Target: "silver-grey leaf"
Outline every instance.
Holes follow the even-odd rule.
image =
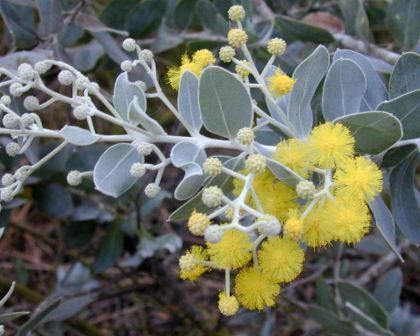
[[[147,115],[140,105],[139,101],[137,96],[134,96],[133,99],[128,108],[128,119],[132,124],[136,125],[140,124],[143,128],[153,134],[160,135],[165,135],[166,133],[160,124],[155,120]]]
[[[179,200],[185,200],[190,198],[198,192],[204,181],[205,177],[201,168],[198,164],[192,162],[184,167],[185,174],[183,179],[178,185],[174,193],[175,198]]]
[[[85,129],[80,128],[76,126],[71,126],[65,125],[59,132],[68,143],[78,146],[87,146],[92,144],[99,140],[99,136],[94,134]]]
[[[199,105],[198,94],[198,90],[199,80],[195,75],[188,71],[185,71],[181,78],[179,90],[178,95],[178,99],[177,103],[179,112],[190,129],[198,133],[203,124]]]

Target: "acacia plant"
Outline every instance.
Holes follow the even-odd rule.
[[[121,62],[122,73],[116,79],[112,100],[108,99],[99,86],[73,67],[60,61],[44,60],[34,64],[22,63],[17,70],[0,69],[3,77],[0,86],[10,93],[1,97],[2,126],[0,133],[11,136],[5,150],[9,156],[23,155],[36,138],[58,139],[61,143],[37,162],[28,161],[17,170],[3,175],[0,196],[2,204],[12,201],[32,174],[70,144],[81,147],[101,142],[112,144],[100,157],[92,171],[71,171],[66,178],[69,185],[77,186],[85,179],[92,179],[97,190],[109,196],[118,197],[129,189],[146,174],[155,174],[154,181],[145,187],[144,194],[150,198],[157,197],[166,168],[171,165],[184,171],[184,176],[174,191],[174,198],[186,202],[171,215],[172,220],[188,220],[188,227],[192,234],[204,237],[205,246],[194,246],[179,259],[180,279],[195,280],[210,270],[225,272],[225,285],[220,290],[218,304],[221,314],[234,315],[240,307],[253,310],[273,306],[283,286],[298,277],[304,267],[305,249],[330,247],[335,240],[352,245],[360,241],[375,224],[391,248],[401,258],[395,245],[394,216],[399,222],[403,233],[419,243],[420,238],[413,227],[415,200],[412,182],[418,156],[419,136],[419,82],[407,81],[412,64],[419,64],[419,55],[407,52],[398,61],[389,83],[389,91],[366,57],[352,50],[336,50],[331,58],[328,50],[321,45],[298,66],[291,77],[275,65],[286,49],[286,42],[279,38],[269,39],[266,48],[271,57],[262,68],[257,67],[247,46],[248,35],[241,25],[246,15],[243,6],[235,5],[228,10],[232,26],[227,35],[228,44],[220,49],[217,60],[211,51],[203,49],[182,57],[180,65],[169,68],[166,80],[178,94],[177,105],[173,104],[162,89],[153,53],[129,38],[123,41],[123,49],[137,55],[136,59]],[[158,99],[176,118],[185,129],[185,135],[171,135],[146,112],[149,99]],[[41,110],[58,103],[69,105],[78,125],[66,125],[60,129],[44,128]],[[42,77],[53,68],[58,68],[58,82],[68,88],[69,95],[53,90],[45,85]],[[99,134],[94,126],[98,118],[117,126],[123,131],[117,134]],[[384,174],[380,167],[383,157],[400,161],[400,165],[389,174]],[[136,68],[146,74],[153,85],[149,87],[129,74]],[[21,115],[14,112],[12,97],[20,97],[27,112]],[[392,214],[382,197],[386,191],[391,196]],[[170,155],[165,157],[160,144],[172,144]],[[406,161],[401,159],[400,148],[411,149]],[[152,153],[158,157],[158,163],[147,162]],[[349,304],[350,310],[359,315],[360,309]],[[228,71],[229,63],[234,63],[234,71]],[[315,97],[319,97],[320,104],[314,104]],[[384,191],[384,181],[391,189]]]

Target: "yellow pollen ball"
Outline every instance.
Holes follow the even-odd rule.
[[[275,237],[269,237],[262,245],[258,255],[260,268],[263,274],[276,282],[289,282],[296,278],[301,272],[303,268],[304,252],[295,241],[287,238],[281,238],[277,236]]]
[[[325,209],[325,204],[318,204],[309,214],[304,220],[303,227],[303,241],[309,246],[313,248],[319,247],[323,247],[329,244],[333,241],[334,237],[332,230],[331,217],[329,213]]]
[[[313,170],[313,165],[310,160],[310,149],[307,143],[299,139],[293,139],[284,140],[278,143],[272,157],[275,161],[279,162],[296,172],[301,176],[305,178],[309,177],[310,170]]]
[[[284,226],[284,236],[291,239],[296,241],[300,241],[302,237],[303,233],[303,221],[297,218],[291,218],[286,221],[286,222]]]
[[[355,158],[346,160],[340,168],[335,173],[334,178],[338,194],[339,193],[343,193],[352,197],[369,201],[381,192],[383,183],[383,179],[382,174],[378,167],[370,160],[364,157],[357,157]]]
[[[343,165],[346,160],[354,154],[355,141],[348,128],[340,124],[335,124],[328,122],[315,127],[312,131],[309,137],[308,142],[309,144],[311,157],[316,164],[323,168],[334,168]]]
[[[227,316],[231,316],[237,313],[238,309],[239,309],[239,305],[238,301],[235,296],[228,296],[223,292],[222,291],[219,295],[219,299],[218,304],[219,310],[223,315]]]
[[[239,303],[248,309],[255,310],[261,310],[266,307],[272,307],[275,303],[275,298],[280,294],[280,286],[276,283],[261,273],[255,267],[249,267],[241,270],[235,278],[235,293],[238,299]]]
[[[214,56],[210,50],[206,49],[200,49],[194,53],[192,58],[192,62],[203,68],[211,64],[215,63],[216,60]]]
[[[252,244],[247,233],[234,229],[225,231],[220,241],[216,243],[207,243],[208,247],[208,252],[210,259],[218,268],[225,269],[237,269],[247,264],[252,257]]]
[[[184,280],[188,280],[192,281],[195,280],[208,270],[208,268],[199,262],[206,261],[208,257],[206,251],[200,246],[192,246],[192,248],[188,251],[179,259],[180,273],[180,278]]]
[[[281,70],[277,69],[276,68],[275,74],[272,76],[268,78],[268,87],[270,91],[275,97],[279,97],[288,93],[292,90],[295,83],[295,80],[282,72]]]

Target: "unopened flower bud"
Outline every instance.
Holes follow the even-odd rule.
[[[243,30],[238,28],[232,28],[228,33],[228,42],[231,46],[235,48],[239,48],[243,46],[247,41],[248,37],[247,33]]]
[[[222,239],[223,235],[223,229],[221,229],[219,225],[211,225],[209,226],[208,226],[204,233],[204,237],[206,242],[212,243],[216,243],[220,241]]]
[[[179,266],[181,271],[185,271],[187,272],[191,270],[196,266],[196,262],[194,256],[190,253],[188,253],[180,257],[179,262]]]
[[[22,84],[15,82],[16,83],[12,83],[9,88],[10,94],[15,97],[17,97],[21,96],[23,92],[23,88]]]
[[[24,113],[20,118],[23,126],[24,128],[28,128],[29,127],[35,123],[35,119],[33,115],[29,113]]]
[[[220,60],[226,63],[230,63],[235,55],[235,50],[230,46],[222,46],[219,52],[219,56]]]
[[[34,67],[35,71],[39,72],[37,73],[41,75],[42,75],[49,71],[51,69],[52,65],[51,63],[44,61],[39,61],[41,62],[37,62]]]
[[[151,154],[153,151],[153,146],[151,144],[144,142],[137,144],[137,149],[138,153],[144,155],[142,156],[147,156]]]
[[[14,142],[9,142],[6,146],[6,152],[8,156],[14,157],[18,155],[20,151],[21,148],[18,143]]]
[[[39,109],[39,101],[37,97],[33,96],[27,96],[24,100],[23,104],[25,108],[29,111],[34,111]]]
[[[67,175],[67,183],[71,186],[77,186],[81,184],[83,179],[81,174],[80,171],[75,170],[71,170]]]
[[[0,193],[0,197],[1,201],[8,202],[12,201],[14,196],[11,188],[3,188]]]
[[[204,163],[203,166],[204,173],[210,176],[215,176],[219,175],[222,171],[223,166],[221,161],[217,158],[207,158]]]
[[[76,78],[76,86],[78,90],[82,90],[86,89],[89,85],[89,81],[86,77],[80,76]]]
[[[303,199],[306,199],[313,198],[316,191],[315,185],[314,185],[312,181],[302,180],[304,181],[300,181],[296,186],[296,192],[299,197]]]
[[[228,296],[223,292],[219,294],[218,308],[221,313],[222,314],[226,316],[231,316],[236,314],[239,308],[239,303],[235,296]]]
[[[131,38],[128,38],[124,40],[122,46],[125,51],[132,52],[136,50],[136,47],[137,45],[135,40]]]
[[[264,172],[266,168],[266,161],[265,157],[260,154],[253,154],[249,155],[245,162],[245,168],[250,172],[254,174],[258,174]]]
[[[3,175],[1,181],[3,186],[7,187],[11,185],[15,182],[15,178],[13,174],[7,173]]]
[[[250,62],[246,61],[247,60],[243,60],[239,62],[242,64],[237,64],[235,68],[235,72],[242,78],[245,79],[250,73],[250,71],[248,69],[250,66]],[[246,68],[247,66],[248,68]]]
[[[133,65],[132,67],[132,62],[128,60],[126,60],[121,63],[121,70],[125,72],[129,72],[132,71]]]
[[[154,198],[159,194],[161,189],[157,184],[153,183],[149,183],[146,187],[144,191],[145,195],[149,198]]]
[[[11,103],[11,97],[7,95],[5,95],[0,98],[0,102],[6,106],[10,105]]]
[[[20,64],[17,70],[18,76],[22,79],[27,81],[31,81],[34,77],[34,70],[32,66],[30,64],[26,63],[21,63],[23,64]]]
[[[143,58],[145,62],[150,63],[153,59],[154,56],[152,51],[148,49],[143,49],[145,50],[142,50],[140,54],[142,58]]]
[[[143,164],[139,162],[137,162],[133,164],[130,169],[130,173],[133,177],[140,178],[146,173],[146,170]]]
[[[89,114],[89,110],[90,110],[89,106],[85,104],[83,104],[78,106],[73,109],[73,116],[78,120],[85,120]]]
[[[286,43],[283,39],[279,38],[273,38],[269,40],[267,44],[267,51],[271,54],[276,56],[280,56],[283,55],[286,49]]]
[[[222,197],[223,195],[222,191],[219,187],[215,186],[211,186],[204,189],[202,195],[202,202],[208,207],[216,207],[220,205],[222,201]]]
[[[278,235],[281,231],[281,225],[279,221],[275,216],[269,215],[264,215],[263,217],[258,220],[264,222],[264,223],[259,226],[258,230],[260,234],[263,234],[269,236],[273,236]]]
[[[62,70],[58,75],[58,80],[62,85],[67,86],[72,84],[75,80],[75,78],[71,71],[67,70]]]
[[[236,138],[239,143],[246,146],[250,145],[254,142],[255,138],[255,136],[254,132],[251,128],[247,127],[245,127],[240,129],[239,130],[236,137]]]
[[[198,236],[203,236],[205,231],[210,224],[210,220],[208,216],[205,214],[194,211],[193,212],[189,218],[188,223],[188,227],[191,233]]]
[[[6,128],[10,129],[14,129],[18,127],[19,126],[18,119],[16,116],[10,113],[9,114],[5,114],[2,120],[3,126]]]
[[[15,172],[14,176],[16,179],[17,180],[21,182],[25,181],[27,179],[31,172],[31,167],[29,166],[22,166]]]
[[[228,16],[231,21],[238,22],[244,20],[245,16],[245,11],[243,6],[239,5],[234,5],[230,7],[228,11]]]

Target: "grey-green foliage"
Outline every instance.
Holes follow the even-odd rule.
[[[199,80],[195,75],[188,71],[186,71],[181,77],[178,95],[178,110],[181,115],[189,127],[193,130],[197,132],[201,129],[203,123],[201,116],[198,97],[198,86]]]

